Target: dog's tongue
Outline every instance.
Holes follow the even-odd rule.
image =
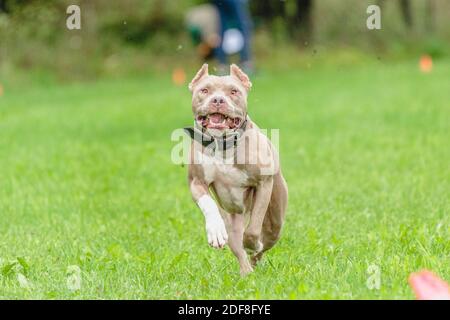
[[[222,123],[223,119],[224,119],[224,115],[218,113],[214,113],[210,115],[209,114],[209,118],[212,123]]]

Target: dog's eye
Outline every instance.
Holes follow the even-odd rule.
[[[208,89],[207,88],[203,88],[202,90],[201,88],[201,93],[206,94],[208,93]]]
[[[232,89],[231,92],[232,95],[236,95],[238,92],[238,90],[236,89]]]

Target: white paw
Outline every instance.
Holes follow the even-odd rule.
[[[228,240],[228,236],[226,230],[225,225],[221,217],[211,218],[206,221],[206,229],[207,237],[209,245],[217,249],[224,247]]]

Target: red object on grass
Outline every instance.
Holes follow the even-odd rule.
[[[433,273],[427,270],[422,271],[417,273],[412,273],[409,278],[409,282],[418,300],[450,300],[450,288],[448,284]]]
[[[179,86],[183,85],[186,81],[186,74],[183,68],[175,68],[172,74],[172,80],[174,84]]]
[[[431,56],[427,55],[422,55],[420,59],[420,70],[425,73],[431,72],[432,71],[433,63]]]

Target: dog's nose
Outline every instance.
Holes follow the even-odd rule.
[[[216,105],[221,105],[225,103],[225,102],[224,98],[220,96],[217,96],[212,98],[212,103]]]

